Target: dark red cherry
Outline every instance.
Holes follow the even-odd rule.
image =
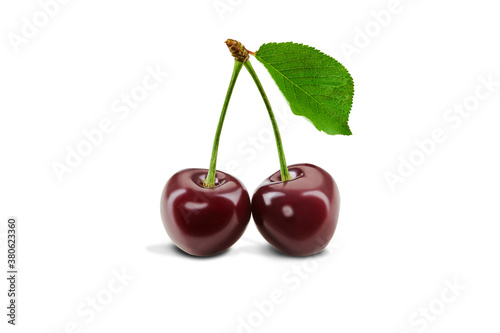
[[[336,228],[339,212],[340,200],[337,186],[331,175],[324,170],[312,164],[298,164],[288,166],[291,180],[283,182],[279,170],[263,182],[255,192],[252,198],[252,214],[258,229],[264,238],[274,247],[281,252],[294,256],[305,256],[317,253],[324,249],[332,238]]]
[[[242,235],[249,221],[251,214],[251,206],[248,192],[239,180],[228,174],[220,171],[216,171],[215,187],[208,188],[203,186],[203,182],[207,174],[208,169],[185,169],[174,174],[165,185],[161,198],[161,214],[164,226],[169,236],[176,245],[185,252],[197,256],[209,256],[222,252],[232,246]]]

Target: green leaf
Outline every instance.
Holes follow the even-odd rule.
[[[332,135],[339,134],[352,135],[348,125],[348,119],[352,104],[354,89],[352,78],[344,66],[331,57],[310,46],[289,42],[284,43],[273,43],[263,44],[254,56],[265,66],[289,103],[293,113],[307,118],[314,124],[317,129]]]

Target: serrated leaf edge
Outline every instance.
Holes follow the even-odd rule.
[[[350,82],[353,88],[353,97],[355,90],[354,83],[351,74],[347,70],[344,65],[334,58],[318,49],[309,45],[301,43],[289,42],[271,42],[262,44],[259,48],[255,53],[255,58],[261,62],[265,67],[269,66],[270,67],[288,81],[294,86],[299,88],[303,93],[310,97],[313,101],[319,105],[323,105],[318,101],[306,91],[296,84],[295,84],[289,79],[285,76],[273,66],[267,62],[264,62],[262,58],[258,54],[262,47],[267,45],[290,44],[304,46],[311,49],[316,51],[320,54],[325,56],[340,64],[344,69],[348,76],[348,82]],[[346,127],[347,133],[335,133],[333,134],[348,135],[352,135],[351,131],[348,124],[350,114],[350,110],[352,110],[353,100],[352,98],[349,105],[349,112],[345,120],[340,118],[336,115],[332,115],[343,125],[340,127]],[[328,133],[322,129],[318,128],[314,122],[310,120],[313,125],[319,130],[329,134],[333,133]],[[271,56],[278,54],[286,54],[282,52],[283,53],[278,53],[268,55]],[[305,115],[301,114],[296,114],[306,118],[309,120]],[[278,86],[283,95],[285,95],[280,86]]]

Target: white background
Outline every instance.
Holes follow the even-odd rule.
[[[6,270],[5,237],[7,215],[19,217],[19,290],[18,327],[6,325],[6,279],[1,280],[2,330],[25,332],[388,332],[496,332],[500,329],[499,212],[500,161],[498,157],[500,90],[498,83],[489,92],[480,79],[500,81],[500,59],[498,7],[490,0],[460,1],[402,0],[382,27],[372,15],[391,8],[390,1],[293,1],[221,0],[226,9],[217,10],[214,1],[67,1],[39,30],[15,48],[12,35],[22,36],[23,27],[43,10],[36,0],[1,2],[0,121],[0,201],[2,270]],[[250,51],[269,41],[293,41],[312,45],[342,62],[353,75],[356,91],[350,121],[353,136],[330,136],[316,131],[306,120],[294,116],[263,66],[252,60],[279,118],[288,164],[310,162],[328,170],[339,184],[342,202],[339,224],[331,245],[322,254],[307,258],[292,258],[276,254],[258,233],[252,221],[242,239],[223,255],[198,260],[178,252],[164,231],[159,214],[161,188],[173,173],[187,167],[208,167],[213,137],[234,62],[223,42],[228,38],[239,39]],[[218,168],[239,177],[251,193],[262,180],[279,169],[275,144],[266,137],[269,126],[266,110],[248,73],[243,69],[235,89],[221,139]],[[74,149],[85,138],[82,131],[95,129],[103,119],[111,119],[114,127],[82,162],[59,180],[51,165],[65,161],[68,146]],[[149,67],[169,74],[127,117],[113,111],[113,103],[142,83]],[[401,159],[411,158],[420,163],[391,189],[386,179],[388,171],[397,175]],[[415,141],[428,140],[437,128],[447,137],[423,158]],[[473,110],[464,119],[446,110],[465,103]],[[122,289],[113,275],[123,271],[131,278]],[[86,303],[96,297],[106,303],[95,312]],[[269,306],[271,294],[281,294],[280,303]],[[449,284],[458,284],[466,290],[449,290]],[[249,144],[259,134],[258,150]],[[356,47],[356,53],[345,52],[348,47]],[[483,100],[473,97],[478,88]],[[367,40],[359,33],[368,28]]]

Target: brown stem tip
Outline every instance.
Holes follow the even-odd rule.
[[[243,63],[247,61],[249,57],[249,53],[243,45],[239,42],[235,40],[231,39],[227,39],[225,43],[228,47],[233,57],[237,60],[243,62]]]

